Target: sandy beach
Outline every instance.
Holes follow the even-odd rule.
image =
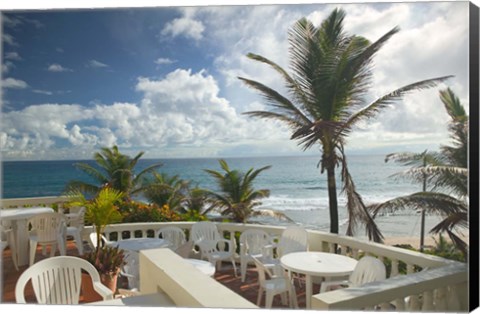
[[[388,245],[407,244],[411,245],[414,249],[419,249],[420,245],[420,237],[386,237],[384,241],[385,244]],[[424,240],[425,246],[430,246],[434,247],[435,245],[435,241],[438,241],[438,236],[434,237],[432,235],[428,234],[429,235],[426,235]],[[468,243],[469,241],[469,232],[463,232],[463,234],[461,238]],[[447,235],[443,237],[449,242],[451,242]]]

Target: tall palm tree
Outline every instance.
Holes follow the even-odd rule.
[[[272,167],[267,166],[257,169],[250,168],[245,174],[237,170],[231,170],[225,160],[219,160],[219,164],[224,172],[220,172],[213,170],[204,170],[215,178],[219,187],[220,192],[206,191],[207,195],[211,197],[213,205],[210,209],[219,209],[222,215],[231,216],[234,221],[244,223],[252,216],[260,215],[263,216],[267,215],[285,219],[291,221],[290,219],[281,213],[268,210],[255,210],[254,207],[261,204],[260,199],[270,196],[270,191],[266,189],[255,190],[253,186],[253,182],[260,173]]]
[[[468,128],[468,117],[458,97],[448,88],[440,91],[440,98],[447,112],[451,119],[448,128],[453,145],[442,145],[439,154],[434,154],[432,158],[422,166],[412,168],[404,172],[403,175],[416,178],[428,177],[428,182],[432,186],[431,190],[398,197],[380,204],[370,205],[374,216],[381,212],[405,209],[419,210],[440,214],[444,218],[429,231],[434,234],[447,233],[452,241],[462,252],[466,253],[468,248],[466,244],[458,234],[458,228],[468,228]]]
[[[434,78],[410,84],[386,94],[371,103],[367,103],[367,93],[371,84],[373,58],[379,50],[400,29],[395,27],[373,43],[362,37],[348,34],[343,30],[345,11],[336,8],[320,26],[316,27],[305,18],[298,20],[289,32],[289,54],[291,74],[272,61],[250,52],[247,56],[251,59],[268,65],[276,71],[284,81],[289,98],[259,82],[245,78],[239,77],[246,85],[258,91],[264,98],[271,110],[245,112],[248,116],[282,121],[290,127],[293,133],[291,139],[296,140],[306,150],[318,144],[322,153],[320,163],[322,173],[327,172],[330,219],[330,232],[338,234],[338,207],[335,169],[340,166],[343,185],[342,192],[346,193],[349,218],[347,234],[353,236],[357,222],[362,222],[365,226],[370,239],[381,243],[383,237],[366,208],[360,195],[356,192],[355,185],[349,172],[344,147],[347,137],[359,123],[373,117],[388,106],[393,104],[411,91],[433,87],[450,77]]]
[[[150,166],[135,174],[134,169],[137,164],[139,159],[143,156],[144,152],[140,152],[133,158],[121,153],[116,145],[111,148],[104,147],[94,154],[94,159],[96,163],[96,167],[86,163],[76,163],[75,167],[88,175],[93,179],[94,183],[85,182],[77,180],[70,181],[67,185],[67,191],[77,191],[94,195],[98,193],[104,186],[108,186],[122,193],[128,199],[131,195],[139,193],[147,187],[142,183],[147,174],[154,172],[158,168],[162,166],[161,162]]]

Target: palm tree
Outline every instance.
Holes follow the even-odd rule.
[[[213,176],[216,180],[221,192],[206,191],[207,195],[211,196],[213,205],[210,209],[219,209],[222,215],[231,216],[234,221],[244,223],[252,216],[257,215],[268,215],[286,219],[292,221],[281,213],[275,212],[268,210],[254,210],[254,207],[261,204],[260,199],[270,196],[270,191],[266,189],[255,190],[253,186],[254,179],[262,172],[272,167],[266,166],[256,170],[251,168],[245,173],[235,170],[231,170],[225,160],[219,160],[219,163],[224,172],[220,172],[207,169],[206,172]]]
[[[161,207],[168,205],[171,210],[178,211],[182,211],[182,205],[185,200],[187,192],[189,188],[189,182],[181,179],[177,175],[171,176],[165,174],[153,173],[153,179],[148,181],[147,186],[143,192],[144,196],[151,202]]]
[[[371,205],[372,212],[375,217],[379,212],[394,211],[404,208],[439,214],[443,216],[443,220],[431,229],[430,233],[436,234],[447,233],[450,238],[457,248],[466,253],[468,248],[466,244],[457,233],[457,228],[468,228],[468,124],[468,117],[458,98],[449,88],[440,91],[440,98],[451,120],[448,127],[453,146],[441,145],[440,154],[436,154],[421,166],[412,168],[402,174],[414,178],[428,177],[427,182],[432,185],[432,189],[392,199],[380,204]]]
[[[121,201],[124,196],[123,193],[112,188],[108,187],[101,188],[97,194],[92,200],[87,200],[83,194],[79,193],[70,193],[71,200],[70,204],[73,206],[85,207],[86,210],[85,215],[85,220],[90,223],[92,223],[95,228],[97,242],[96,247],[97,252],[100,250],[101,236],[108,224],[116,223],[122,221],[122,216],[118,209],[117,204]]]
[[[74,166],[88,175],[93,179],[94,183],[90,183],[77,180],[70,181],[67,186],[67,191],[76,191],[96,195],[103,187],[108,186],[123,193],[126,198],[129,198],[131,195],[139,193],[147,187],[142,183],[147,174],[151,173],[162,165],[161,163],[154,164],[144,169],[137,174],[134,173],[134,169],[137,164],[139,159],[143,156],[144,152],[140,152],[133,158],[121,153],[116,145],[111,148],[104,147],[94,154],[94,159],[96,163],[97,167],[91,165],[86,163],[76,163]]]
[[[419,167],[425,167],[428,165],[434,166],[439,165],[438,154],[434,153],[430,153],[426,150],[421,153],[412,153],[408,152],[388,154],[385,159],[385,163],[386,162],[393,160],[406,166]],[[427,192],[428,174],[424,172],[414,173],[409,172],[407,177],[411,177],[414,181],[422,183],[422,192]],[[426,212],[425,209],[421,209],[421,219],[420,242],[420,251],[423,252],[424,246],[425,222],[425,216]],[[402,173],[393,176],[400,176],[405,177]]]
[[[264,98],[271,110],[245,112],[248,116],[282,121],[290,127],[293,133],[291,139],[296,140],[306,150],[318,144],[322,153],[319,164],[322,175],[326,170],[327,174],[330,220],[330,232],[338,234],[338,208],[335,169],[340,166],[343,185],[342,192],[346,193],[349,218],[347,234],[353,236],[357,222],[362,222],[365,226],[370,239],[381,243],[383,237],[366,208],[360,195],[356,192],[355,185],[348,169],[344,147],[348,136],[359,123],[373,117],[388,106],[393,104],[409,92],[433,87],[450,77],[442,77],[416,82],[388,93],[370,103],[366,102],[368,90],[371,84],[373,58],[379,50],[399,29],[395,27],[373,43],[362,37],[348,34],[343,31],[344,11],[336,8],[320,26],[316,27],[305,18],[298,20],[289,32],[289,51],[291,74],[267,58],[251,53],[246,55],[251,59],[268,65],[276,71],[284,81],[289,98],[259,82],[245,78],[239,77],[246,85],[258,91]]]

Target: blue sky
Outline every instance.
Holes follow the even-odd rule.
[[[350,138],[347,146],[350,153],[385,153],[408,150],[437,149],[440,143],[448,143],[446,125],[448,118],[437,95],[440,88],[451,87],[468,109],[468,2],[438,2],[406,3],[315,4],[133,8],[15,11],[5,9],[2,13],[2,122],[0,129],[0,147],[3,159],[88,159],[99,147],[117,144],[123,152],[133,154],[145,150],[145,158],[168,157],[216,157],[302,154],[301,149],[290,139],[290,131],[281,124],[248,118],[241,112],[265,108],[261,98],[238,81],[237,76],[252,78],[282,90],[281,81],[270,69],[244,57],[249,52],[259,53],[288,69],[288,31],[295,21],[305,16],[317,25],[337,6],[346,10],[345,28],[347,32],[364,36],[373,41],[394,27],[399,26],[402,30],[385,45],[375,59],[374,82],[371,95],[377,97],[391,90],[416,81],[447,75],[456,76],[438,88],[414,93],[357,130]],[[318,148],[313,148],[308,154],[318,154]]]

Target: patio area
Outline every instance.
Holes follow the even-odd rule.
[[[469,310],[469,291],[468,264],[408,250],[334,234],[308,229],[308,251],[347,256],[357,260],[366,255],[378,258],[387,268],[386,279],[366,284],[362,286],[321,293],[317,284],[313,286],[312,296],[309,300],[313,310],[343,310],[354,311],[378,308],[385,310],[392,310],[392,305],[396,306],[395,311],[422,312],[464,312]],[[250,307],[256,304],[258,289],[256,266],[251,265],[247,272],[246,281],[242,283],[240,276],[234,277],[231,263],[224,262],[221,269],[216,272],[213,279],[203,274],[190,274],[185,266],[177,265],[180,257],[168,249],[147,250],[140,253],[140,279],[144,278],[140,287],[141,293],[151,293],[160,290],[176,300],[174,304],[180,307],[214,307],[239,308]],[[182,222],[134,223],[109,224],[105,232],[109,241],[134,237],[144,238],[161,227],[174,226],[179,228],[189,235],[195,222],[181,221]],[[2,303],[15,303],[15,285],[21,273],[27,269],[26,264],[16,272],[8,248],[3,251],[2,272]],[[218,232],[230,239],[241,234],[247,230],[261,230],[274,237],[279,237],[286,227],[267,225],[231,223],[217,223]],[[51,197],[39,199],[20,199],[3,204],[4,207],[29,206],[47,206],[51,204],[61,204],[66,200]],[[307,292],[304,279],[295,282],[299,309],[305,309]],[[93,230],[91,226],[85,226],[83,231],[84,249],[90,249],[86,241]],[[72,241],[67,241],[67,255],[77,256],[78,252]],[[26,295],[27,302],[35,302],[32,289],[27,286]],[[273,302],[273,308],[285,308],[277,295]],[[35,261],[45,258],[38,247]],[[203,285],[209,286],[212,290],[204,289]],[[240,262],[237,256],[236,263],[238,267]],[[260,307],[264,307],[263,299]]]
[[[222,269],[216,272],[214,278],[223,285],[240,295],[252,303],[256,304],[258,292],[257,271],[253,265],[248,268],[245,282],[241,282],[240,276],[235,277],[233,274],[233,268],[230,263],[226,262],[222,264]],[[27,266],[20,267],[18,271],[14,268],[10,252],[8,248],[3,252],[2,269],[2,279],[3,283],[2,292],[2,303],[15,303],[15,285],[18,278],[24,270],[28,268]],[[304,282],[300,285],[296,279],[295,284],[299,308],[305,308],[305,286]],[[67,255],[72,256],[78,256],[78,252],[72,240],[67,241]],[[25,295],[27,302],[35,303],[35,298],[30,283],[25,290]],[[279,296],[275,296],[272,308],[283,308],[288,309],[289,307],[282,304]],[[40,245],[37,250],[36,261],[48,258],[48,255],[43,257]],[[123,278],[119,278],[119,287],[126,287],[126,282]],[[318,291],[319,286],[314,283],[314,291]],[[261,307],[264,307],[264,297],[262,300]],[[88,245],[84,245],[86,251],[89,249]]]

